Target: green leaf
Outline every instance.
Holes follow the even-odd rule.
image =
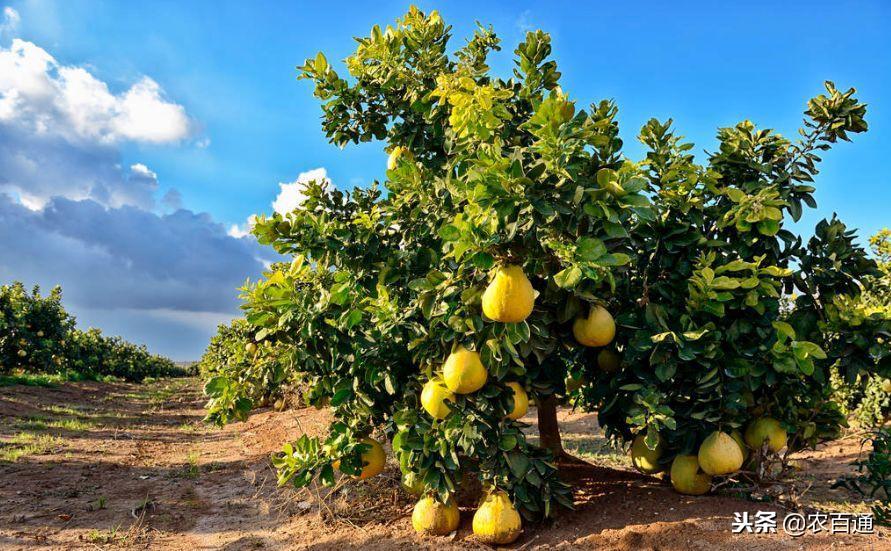
[[[491,254],[484,252],[476,252],[471,259],[471,260],[476,267],[483,270],[487,270],[491,269],[494,265],[494,258]]]
[[[775,329],[781,334],[787,336],[790,340],[794,340],[797,337],[794,328],[789,324],[782,321],[774,321],[772,324]]]
[[[609,254],[602,257],[597,260],[597,263],[602,266],[621,266],[625,265],[629,263],[631,259],[629,255],[622,253],[612,253],[614,254]]]
[[[445,225],[440,228],[438,233],[441,238],[445,241],[455,241],[459,239],[461,234],[460,230],[456,227],[452,225]]]
[[[590,261],[595,261],[605,254],[607,251],[606,247],[603,242],[597,239],[589,237],[583,237],[579,239],[576,248],[576,254],[581,260]]]
[[[500,442],[500,449],[505,452],[509,451],[513,449],[517,446],[518,441],[516,436],[512,435],[502,435]]]
[[[204,386],[204,394],[211,397],[219,397],[225,392],[229,385],[229,381],[226,377],[220,376],[210,378]]]
[[[525,475],[529,468],[530,464],[528,457],[522,453],[517,451],[511,451],[505,455],[508,465],[515,477],[521,478]]]
[[[580,280],[582,275],[582,272],[580,268],[576,266],[570,266],[554,275],[554,282],[560,287],[566,289],[570,289],[576,286]]]

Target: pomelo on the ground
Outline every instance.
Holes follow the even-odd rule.
[[[701,470],[710,475],[725,475],[735,472],[741,468],[744,460],[744,455],[739,445],[730,434],[720,431],[713,431],[701,444],[698,453],[698,460]]]
[[[472,524],[474,535],[484,543],[504,545],[515,541],[522,532],[522,522],[519,514],[507,494],[502,491],[493,491],[488,494],[474,515]]]
[[[430,496],[425,496],[418,501],[414,507],[412,515],[412,525],[417,533],[433,535],[446,535],[458,528],[460,517],[459,510],[454,500],[450,498],[445,504]]]
[[[676,491],[683,494],[690,495],[702,495],[706,493],[710,490],[711,482],[711,476],[701,471],[699,465],[697,456],[693,455],[679,455],[673,460],[670,472],[671,482]]]
[[[664,446],[663,440],[661,436],[658,437],[656,448],[652,450],[648,448],[645,442],[645,434],[641,433],[634,438],[631,448],[631,457],[633,466],[639,471],[644,474],[654,474],[664,469],[659,463],[662,454]]]

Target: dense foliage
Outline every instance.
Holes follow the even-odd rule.
[[[859,425],[866,427],[881,426],[891,415],[891,380],[876,374],[861,372],[853,378],[844,376],[835,369],[832,377],[833,397],[842,407],[844,412],[854,418]],[[862,295],[858,298],[840,302],[841,311],[852,324],[859,324],[863,319],[867,323],[875,323],[876,319],[891,319],[891,230],[884,229],[870,238],[870,245],[878,264],[879,272],[877,276],[866,278]],[[889,336],[877,335],[878,339],[884,338],[886,344]],[[877,348],[881,350],[881,340]]]
[[[149,353],[145,346],[135,345],[120,338],[104,336],[100,330],[92,328],[85,331],[78,330],[74,319],[62,306],[62,289],[57,287],[44,297],[37,286],[29,292],[21,282],[16,283],[0,286],[0,374],[16,372],[35,373],[54,373],[70,371],[85,376],[111,376],[133,381],[140,381],[146,377],[181,376],[186,374],[185,370],[178,367],[169,359]]]
[[[288,369],[287,354],[282,354],[282,348],[272,346],[269,341],[257,343],[254,337],[255,329],[243,319],[237,319],[228,324],[221,324],[216,335],[212,339],[199,363],[199,369],[202,376],[206,378],[205,393],[209,396],[207,420],[221,425],[233,420],[243,420],[252,408],[267,404],[276,399],[283,399],[282,392],[297,374],[295,370]]]
[[[333,481],[335,463],[345,474],[359,474],[369,445],[362,439],[378,428],[389,438],[403,474],[446,502],[465,472],[477,473],[485,485],[504,490],[527,519],[551,515],[556,504],[570,505],[570,494],[553,461],[561,452],[553,403],[567,397],[581,408],[599,412],[601,424],[618,444],[643,434],[648,448],[660,447],[663,468],[677,455],[694,453],[709,432],[736,430],[760,415],[775,417],[790,434],[790,451],[832,437],[844,420],[828,385],[831,367],[848,379],[871,373],[891,374],[888,314],[878,310],[852,316],[844,304],[859,300],[864,284],[881,273],[841,220],[823,220],[808,241],[788,229],[811,206],[819,152],[866,129],[864,104],[831,84],[808,104],[800,140],[794,142],[746,121],[718,132],[719,148],[701,165],[669,121],[649,121],[638,136],[649,152],[637,163],[622,156],[615,104],[604,99],[583,110],[561,89],[548,34],[531,31],[516,49],[514,75],[506,80],[491,74],[486,57],[500,45],[491,29],[482,28],[452,56],[447,52],[450,30],[435,11],[428,16],[413,8],[394,27],[374,28],[346,61],[349,79],[341,77],[321,53],[300,67],[300,77],[311,80],[323,105],[323,129],[336,146],[383,139],[390,154],[385,182],[347,193],[319,181],[306,185],[304,203],[286,216],[259,217],[253,230],[259,241],[295,258],[244,289],[246,320],[256,329],[253,338],[292,351],[293,368],[308,382],[310,403],[331,405],[336,419],[327,439],[300,438],[274,459],[282,482]],[[478,352],[489,377],[478,391],[454,395],[442,420],[423,411],[419,399],[424,383],[438,378],[445,358],[463,347]],[[498,267],[519,266],[535,288],[534,309],[522,322],[500,323],[482,313],[482,295]],[[605,347],[579,346],[573,323],[598,305],[615,314],[618,325],[615,341]],[[519,383],[539,405],[541,441],[528,438],[511,415],[516,401],[508,383]]]
[[[835,486],[846,487],[860,494],[873,500],[872,511],[878,524],[891,525],[891,431],[887,428],[874,430],[862,444],[869,444],[870,449],[866,457],[854,463],[859,473],[857,476],[846,476],[836,482]]]

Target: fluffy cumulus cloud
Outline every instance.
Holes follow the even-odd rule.
[[[256,277],[270,260],[253,239],[233,239],[223,226],[207,215],[184,209],[180,192],[172,188],[158,201],[159,175],[144,163],[124,163],[120,148],[125,143],[178,144],[193,137],[193,125],[184,107],[168,99],[157,81],[145,76],[117,94],[83,67],[61,65],[49,52],[32,43],[14,38],[8,48],[0,48],[0,282],[19,280],[44,286],[62,284],[67,303],[82,322],[95,324],[179,359],[197,358],[217,323],[237,315],[237,289],[247,277]],[[6,11],[3,31],[14,30],[18,14]]]
[[[330,180],[327,175],[326,168],[316,168],[299,174],[297,178],[293,182],[287,183],[279,183],[280,191],[277,197],[272,204],[273,209],[280,214],[287,214],[302,204],[305,199],[304,189],[306,184],[314,181],[319,183],[330,184]]]
[[[328,177],[326,168],[320,167],[300,173],[294,181],[285,183],[279,183],[279,192],[272,204],[273,211],[283,215],[292,211],[303,203],[305,199],[305,185],[311,182],[315,182],[330,186],[331,181]],[[229,235],[239,239],[249,236],[254,222],[254,216],[250,216],[243,225],[232,224],[228,231]]]
[[[11,7],[5,7],[2,12],[2,17],[0,17],[0,38],[8,34],[11,34],[15,32],[20,21],[20,17],[17,11]]]
[[[52,197],[60,196],[72,199],[93,199],[112,207],[131,205],[149,209],[153,207],[157,178],[143,164],[122,168],[119,145],[123,142],[158,143],[175,143],[190,136],[192,124],[183,107],[166,99],[160,86],[149,77],[144,77],[121,93],[113,94],[106,84],[81,67],[62,65],[47,51],[32,43],[14,38],[9,48],[0,48],[0,191],[13,192],[32,208],[41,208]]]

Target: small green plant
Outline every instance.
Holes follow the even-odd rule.
[[[0,441],[0,461],[16,462],[22,457],[34,455],[40,455],[48,453],[62,446],[64,441],[60,438],[52,435],[40,434],[40,435],[27,432],[21,432],[9,440],[5,441]]]
[[[184,475],[188,478],[197,478],[200,472],[199,463],[200,454],[195,450],[189,452],[187,456],[187,467]]]
[[[872,449],[867,457],[854,463],[860,475],[856,476],[847,476],[837,481],[832,487],[844,487],[854,491],[861,495],[875,500],[872,509],[876,522],[885,525],[891,525],[891,431],[887,428],[882,428],[874,431],[862,443],[871,442]]]
[[[94,544],[106,544],[104,545],[123,542],[127,536],[120,533],[120,524],[107,530],[101,530],[94,529],[89,532],[86,537],[87,541]]]
[[[81,432],[89,429],[93,427],[93,423],[78,418],[50,419],[38,417],[21,420],[15,423],[15,427],[22,430],[31,431],[43,431],[51,429],[60,429],[75,432]]]

